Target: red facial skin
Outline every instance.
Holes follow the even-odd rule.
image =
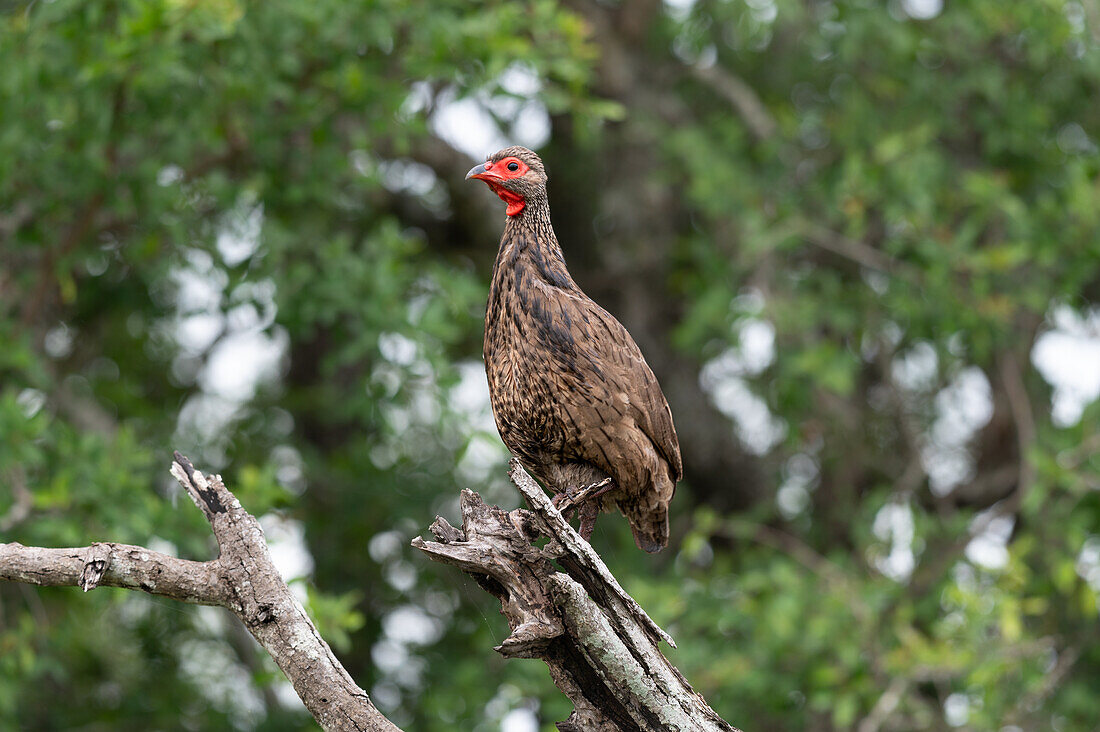
[[[530,168],[522,161],[515,157],[508,157],[499,161],[484,163],[484,171],[471,175],[470,177],[485,181],[489,186],[507,205],[506,212],[509,217],[517,215],[525,208],[525,201],[522,196],[501,186],[499,182],[524,176]],[[513,171],[508,167],[512,162],[518,165],[517,169]]]

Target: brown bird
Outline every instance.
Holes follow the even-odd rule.
[[[610,314],[582,292],[569,273],[551,223],[543,162],[533,151],[519,146],[503,149],[469,171],[466,177],[482,180],[507,204],[507,220],[495,262],[486,313],[484,352],[490,395],[496,423],[504,443],[529,471],[554,493],[554,504],[579,510],[581,535],[589,539],[599,511],[617,508],[628,518],[637,546],[648,552],[658,551],[668,544],[668,507],[682,473],[681,455],[670,408],[653,373],[627,330]]]

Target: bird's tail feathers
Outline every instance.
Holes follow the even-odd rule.
[[[640,491],[625,491],[625,494],[634,500],[619,501],[620,508],[628,520],[637,546],[647,553],[655,553],[667,546],[669,541],[668,507],[675,491],[675,484],[663,462],[650,471]]]
[[[628,518],[635,542],[639,548],[648,553],[655,553],[667,546],[669,539],[669,531],[668,512],[664,506],[657,509],[651,509],[644,511],[631,512]]]

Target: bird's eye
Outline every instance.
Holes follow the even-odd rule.
[[[515,171],[519,169],[518,163],[514,162],[510,162],[507,167],[509,171]]]

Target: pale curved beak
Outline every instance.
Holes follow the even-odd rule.
[[[485,181],[496,180],[503,180],[499,175],[494,172],[486,170],[485,164],[481,164],[472,168],[465,177],[466,181],[472,178]]]

